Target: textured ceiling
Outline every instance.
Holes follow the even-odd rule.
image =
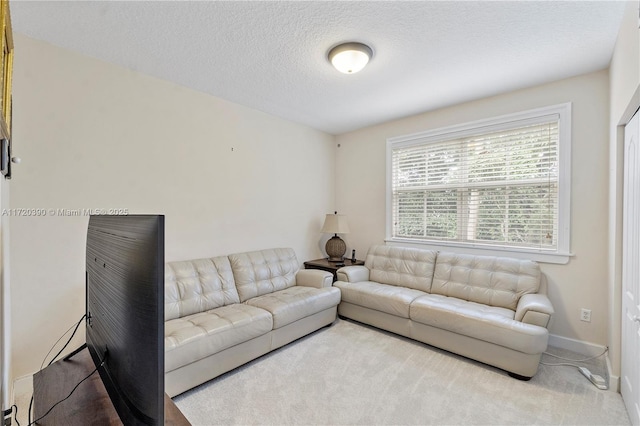
[[[338,134],[396,118],[606,68],[609,63],[625,6],[624,2],[548,1],[475,2],[423,1],[350,2],[220,1],[78,1],[72,2],[11,0],[13,31],[90,56],[170,81],[334,134]],[[359,74],[347,75],[337,72],[326,59],[328,49],[343,41],[359,41],[369,44],[375,52],[371,63]]]

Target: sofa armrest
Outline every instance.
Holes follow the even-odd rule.
[[[352,282],[369,281],[369,269],[364,266],[360,265],[350,266],[343,267],[337,270],[337,281]]]
[[[327,287],[331,287],[333,283],[333,275],[329,272],[321,270],[313,269],[302,269],[297,272],[296,277],[296,285],[310,287],[320,288]]]
[[[514,319],[521,322],[540,326],[546,328],[554,312],[553,307],[548,297],[544,294],[538,294],[526,294],[521,297],[518,303]]]

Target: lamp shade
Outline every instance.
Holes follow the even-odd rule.
[[[325,221],[321,233],[344,234],[349,233],[349,228],[347,223],[347,219],[345,215],[333,214],[326,214]]]

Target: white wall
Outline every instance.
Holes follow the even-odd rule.
[[[12,208],[72,209],[95,208],[126,208],[131,213],[161,213],[166,215],[166,261],[187,259],[274,247],[294,247],[300,261],[321,257],[320,231],[325,214],[334,210],[335,137],[229,102],[74,53],[16,34],[15,38],[14,103],[14,154],[22,157],[22,164],[14,165],[11,196]],[[56,217],[49,212],[45,217],[11,217],[11,272],[14,378],[34,372],[55,340],[84,313],[84,250],[88,217]]]
[[[559,336],[588,342],[603,346],[607,344],[607,330],[609,315],[607,303],[607,189],[608,174],[607,151],[609,105],[608,74],[606,70],[573,78],[397,120],[338,136],[336,140],[339,145],[336,166],[337,181],[336,196],[337,208],[349,217],[351,232],[346,239],[349,249],[355,248],[362,259],[370,245],[385,243],[385,146],[388,138],[560,103],[572,102],[572,145],[571,250],[575,255],[567,265],[542,264],[542,268],[549,280],[549,295],[556,311],[550,327],[551,333]],[[592,323],[579,321],[580,309],[584,307],[592,310]]]
[[[620,370],[621,308],[622,216],[623,155],[624,139],[623,128],[640,105],[640,36],[638,10],[640,3],[636,0],[628,3],[618,36],[610,68],[610,104],[609,155],[609,233],[608,247],[609,251],[608,280],[610,313],[609,326],[609,340],[611,368],[614,375],[619,376]]]

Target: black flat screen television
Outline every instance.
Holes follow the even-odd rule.
[[[86,344],[120,419],[126,425],[164,425],[164,215],[138,215],[118,216],[96,215],[89,218],[86,252]]]

